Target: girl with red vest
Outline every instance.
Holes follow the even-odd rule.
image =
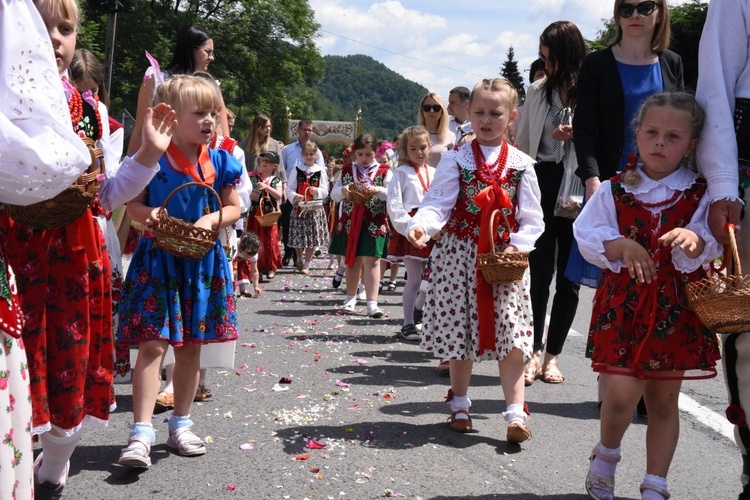
[[[721,254],[721,246],[711,233],[707,223],[709,198],[706,194],[706,183],[687,167],[704,121],[704,114],[692,96],[682,93],[661,93],[647,99],[637,117],[636,139],[639,163],[633,159],[621,173],[602,183],[574,223],[574,234],[584,259],[604,269],[594,300],[588,341],[593,344],[592,367],[608,385],[601,409],[600,440],[592,451],[585,486],[591,498],[605,500],[614,498],[615,468],[620,459],[621,442],[632,419],[632,412],[643,394],[648,414],[646,474],[640,487],[642,499],[669,499],[666,477],[679,439],[679,417],[678,398],[683,380],[715,377],[719,354],[716,336],[704,326],[687,304],[686,283],[706,277],[705,267]]]
[[[444,152],[429,192],[408,226],[408,239],[418,248],[426,247],[427,241],[442,231],[442,236],[433,253],[423,321],[422,346],[450,364],[451,389],[447,400],[451,405],[450,428],[458,432],[472,432],[468,391],[474,361],[497,360],[507,408],[503,415],[507,423],[507,441],[520,444],[532,435],[526,426],[528,416],[524,402],[523,364],[532,354],[533,326],[528,270],[520,281],[498,285],[487,284],[477,265],[477,254],[490,252],[490,236],[494,238],[495,248],[503,252],[530,252],[543,230],[543,216],[540,204],[540,193],[532,159],[506,142],[505,137],[507,125],[516,117],[517,93],[512,84],[504,79],[486,79],[475,85],[470,98],[470,116],[476,138],[456,151]],[[491,226],[494,210],[501,210],[507,221]]]
[[[342,308],[347,312],[354,312],[357,300],[356,295],[360,274],[363,267],[368,316],[378,319],[385,314],[378,306],[378,292],[380,276],[380,261],[387,253],[390,231],[386,208],[387,189],[392,177],[388,164],[381,164],[375,161],[375,154],[378,144],[372,134],[362,134],[355,139],[352,149],[355,161],[345,164],[331,192],[331,198],[338,203],[343,201],[340,216],[334,229],[329,253],[345,256],[346,299]],[[355,204],[351,201],[350,192],[353,183],[365,186],[365,190],[374,195],[364,204]]]

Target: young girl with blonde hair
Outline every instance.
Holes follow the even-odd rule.
[[[484,278],[477,266],[477,254],[490,252],[490,236],[494,239],[496,250],[504,252],[530,252],[544,227],[538,186],[532,159],[507,143],[505,136],[508,124],[516,115],[517,93],[511,83],[503,79],[486,79],[475,85],[470,98],[470,117],[476,139],[457,150],[445,153],[438,167],[428,194],[408,226],[408,238],[418,248],[425,248],[429,239],[442,232],[441,248],[433,253],[425,307],[421,346],[443,359],[449,359],[451,386],[447,400],[451,404],[450,429],[459,432],[471,432],[474,428],[468,411],[471,405],[468,392],[474,361],[497,360],[506,404],[507,440],[518,444],[531,437],[524,401],[523,366],[532,353],[533,323],[529,292],[529,272],[520,281],[492,286]],[[502,211],[501,223],[491,226],[493,211]]]
[[[199,183],[182,189],[166,204],[169,216],[185,220],[203,229],[220,230],[236,222],[240,215],[240,204],[236,186],[243,167],[226,150],[209,150],[206,146],[213,133],[221,102],[216,85],[200,77],[179,75],[169,79],[157,89],[156,100],[175,107],[178,124],[166,154],[160,160],[161,171],[144,191],[128,204],[128,213],[146,229],[132,258],[124,286],[124,295],[120,307],[119,343],[138,344],[138,357],[133,372],[133,421],[127,447],[123,449],[118,464],[135,467],[149,467],[151,463],[149,453],[156,436],[151,422],[159,385],[158,376],[162,358],[168,345],[174,346],[174,411],[169,420],[167,445],[183,456],[203,455],[206,451],[202,441],[191,429],[190,410],[198,385],[201,345],[207,343],[228,342],[239,338],[231,268],[219,240],[201,259],[191,259],[174,255],[156,246],[150,231],[158,221],[160,207],[172,191],[188,183]],[[205,187],[212,187],[221,197],[220,205]]]

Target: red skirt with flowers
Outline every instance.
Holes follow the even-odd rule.
[[[15,223],[5,214],[0,215],[0,225],[9,263],[16,272],[20,304],[25,316],[25,324],[22,335],[28,358],[33,416],[33,434],[39,434],[53,427],[63,431],[74,431],[87,419],[104,423],[108,420],[110,408],[114,403],[113,380],[114,350],[112,323],[112,305],[109,256],[104,249],[104,238],[90,211],[81,216],[91,218],[92,225],[84,227],[94,232],[89,240],[94,242],[94,248],[76,249],[71,237],[75,225],[45,231],[31,229]],[[78,242],[84,241],[78,228],[76,232]]]
[[[278,224],[268,227],[261,227],[251,212],[244,227],[246,231],[251,231],[259,236],[260,244],[260,248],[258,257],[258,269],[261,274],[266,274],[274,272],[282,266],[282,258],[278,240]],[[238,259],[238,279],[251,279],[251,272],[249,263],[244,263],[244,259]]]
[[[391,224],[391,231],[389,244],[387,254],[388,261],[397,262],[401,261],[406,257],[413,258],[422,261],[427,261],[430,255],[434,245],[434,241],[430,240],[425,248],[419,249],[413,246],[404,235],[397,232]],[[408,213],[413,217],[417,210],[415,209]]]

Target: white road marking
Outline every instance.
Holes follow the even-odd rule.
[[[715,431],[731,441],[734,441],[734,425],[729,422],[726,417],[704,406],[682,392],[679,397],[678,405],[680,410],[690,415],[703,425]]]

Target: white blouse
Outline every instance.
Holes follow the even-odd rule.
[[[604,254],[604,243],[621,238],[615,205],[610,180],[603,182],[592,198],[586,204],[573,225],[573,231],[583,257],[592,264],[618,273],[627,264],[621,259],[614,262],[608,261]],[[694,259],[687,257],[682,249],[676,247],[672,249],[672,261],[675,268],[682,273],[692,272],[716,259],[722,253],[722,247],[714,237],[708,227],[707,220],[709,197],[704,195],[686,228],[696,233],[705,243],[704,249],[700,256]],[[688,169],[680,168],[668,176],[660,180],[654,180],[645,175],[639,166],[638,170],[641,180],[638,186],[622,185],[625,191],[633,196],[636,200],[646,203],[656,203],[671,198],[675,192],[689,189],[695,181],[696,175]],[[668,206],[648,208],[653,215],[669,209],[674,203]]]
[[[387,210],[393,228],[402,235],[406,235],[408,223],[411,219],[409,212],[420,206],[426,194],[422,182],[424,182],[429,186],[434,178],[436,169],[430,166],[426,167],[426,179],[424,168],[420,169],[420,174],[423,178],[421,182],[413,166],[406,164],[395,169],[392,180],[388,186],[387,199]]]
[[[72,130],[70,115],[59,77],[50,40],[43,22],[31,0],[0,0],[0,32],[3,38],[0,44],[0,73],[3,77],[0,82],[0,174],[3,180],[0,184],[0,202],[25,205],[53,197],[69,186],[90,164],[90,156],[85,145]]]
[[[470,141],[458,150],[444,153],[435,173],[435,178],[427,195],[407,227],[407,232],[418,225],[423,227],[429,237],[434,237],[443,227],[448,220],[454,208],[460,191],[459,168],[476,171],[476,167]],[[533,168],[534,161],[527,155],[510,145],[505,170],[512,168],[523,171],[516,193],[517,197],[516,219],[519,224],[518,231],[511,234],[509,243],[523,252],[529,252],[533,250],[536,241],[544,230],[544,220],[540,203],[541,197],[536,174]],[[487,162],[492,163],[498,158],[500,147],[480,146]]]
[[[297,166],[292,172],[287,184],[285,193],[287,199],[291,201],[295,199],[296,192],[298,185],[296,169],[297,167],[308,176],[319,171],[321,172],[320,180],[318,189],[314,199],[319,200],[324,200],[328,195],[329,184],[326,169],[317,164],[312,167],[301,165]]]

